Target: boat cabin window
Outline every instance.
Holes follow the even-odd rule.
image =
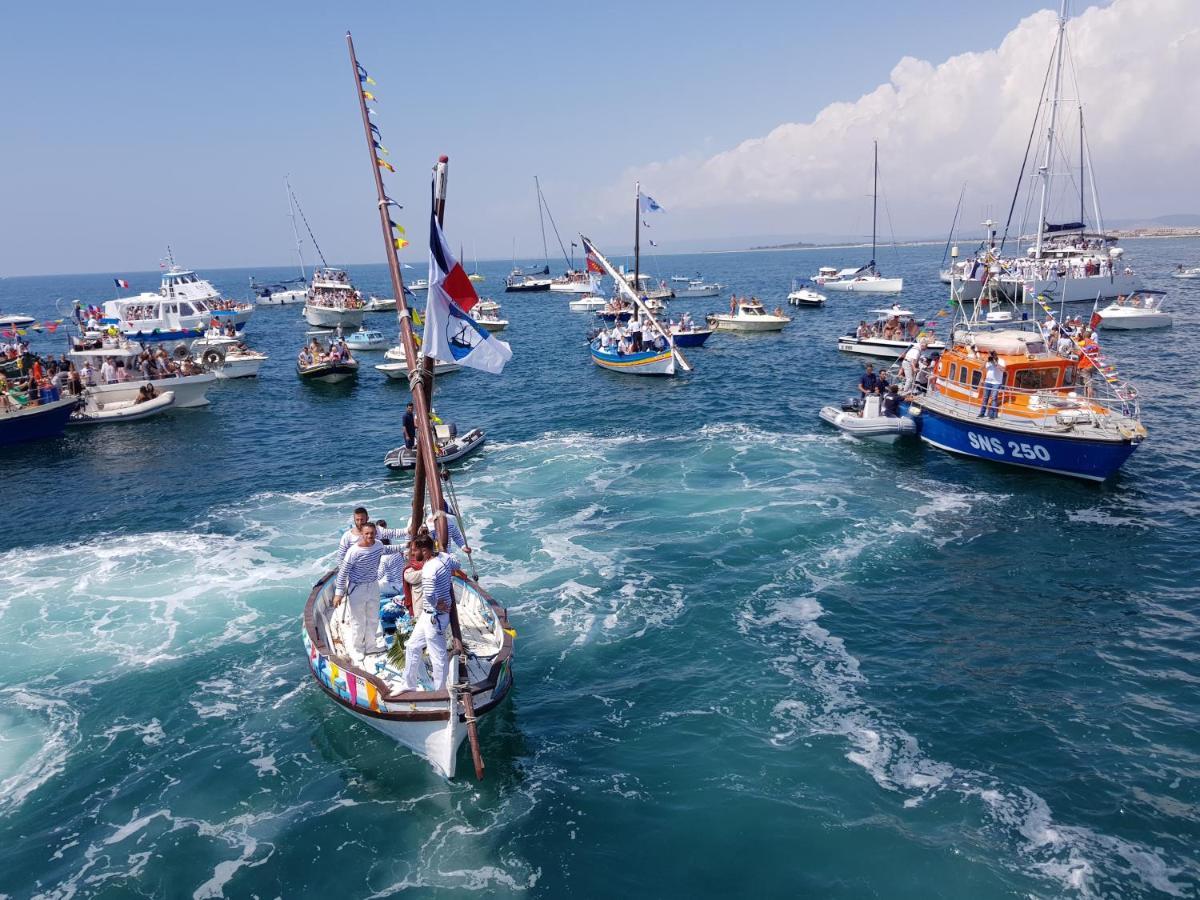
[[[964,385],[967,383],[969,370],[967,366],[963,365],[960,369],[959,376],[959,382]]]
[[[1055,368],[1018,369],[1013,376],[1013,384],[1017,389],[1034,391],[1050,389],[1058,386],[1059,369]]]
[[[952,382],[956,379],[957,367],[956,363],[951,363],[950,368],[949,366],[948,380]]]
[[[972,372],[971,381],[971,386],[976,389],[979,385],[982,377],[982,373],[979,369]]]
[[[171,303],[173,304],[167,304],[164,308],[166,312],[171,313],[178,313],[178,308],[177,304]]]
[[[179,304],[180,312],[185,315],[192,315],[193,311],[192,306],[188,303],[182,302]]]
[[[1069,366],[1064,369],[1063,378],[1063,386],[1072,386],[1075,382],[1075,373],[1076,371],[1074,366]]]

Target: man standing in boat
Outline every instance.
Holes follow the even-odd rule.
[[[983,417],[987,416],[993,419],[997,417],[1001,396],[1001,390],[1004,380],[1006,367],[1004,361],[1000,360],[996,351],[992,350],[989,354],[985,367],[984,389],[981,407],[977,417]]]
[[[378,574],[382,557],[405,552],[403,546],[380,544],[376,539],[377,526],[368,520],[359,527],[360,539],[347,549],[340,563],[335,584],[334,607],[338,608],[345,599],[349,608],[342,621],[349,617],[353,650],[361,658],[384,650],[378,644],[380,597]]]
[[[404,443],[406,449],[413,449],[415,445],[416,429],[413,403],[408,403],[402,420]]]
[[[447,650],[446,639],[450,624],[449,612],[453,601],[451,572],[458,568],[458,560],[450,554],[436,551],[433,538],[426,534],[420,534],[413,542],[416,558],[421,564],[423,608],[406,643],[406,661],[402,689],[409,691],[419,690],[419,673],[422,666],[423,653],[428,650],[432,666],[433,691],[439,691],[445,687],[447,664]]]
[[[337,562],[340,566],[349,549],[359,541],[362,535],[362,529],[368,525],[374,530],[378,539],[385,539],[390,542],[402,544],[406,542],[411,538],[411,534],[406,530],[383,528],[370,523],[370,517],[365,507],[357,507],[353,513],[353,525],[341,536],[337,556]]]

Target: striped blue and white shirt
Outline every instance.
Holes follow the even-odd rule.
[[[386,539],[394,543],[406,543],[412,538],[407,530],[376,527],[376,543]],[[350,547],[356,544],[362,535],[356,528],[352,527],[344,533],[339,542],[337,561],[339,565]]]
[[[436,556],[426,561],[421,569],[424,611],[439,617],[447,613],[439,613],[436,608],[437,603],[444,601],[448,604],[452,598],[452,581],[451,574],[453,570],[459,568],[457,558],[445,552],[439,552]]]
[[[407,555],[391,554],[381,557],[378,573],[379,580],[396,585],[402,584],[404,570],[408,563]]]
[[[366,582],[377,583],[380,561],[384,556],[405,554],[405,547],[398,545],[384,545],[377,540],[371,547],[364,547],[355,543],[348,548],[339,565],[335,588],[337,594],[345,595],[350,588]]]
[[[451,544],[461,549],[467,547],[465,539],[454,517],[447,515],[448,537]]]

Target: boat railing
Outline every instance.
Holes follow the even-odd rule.
[[[1000,405],[1014,403],[1019,397],[1027,398],[1026,407],[1034,411],[1043,411],[1048,416],[1053,412],[1055,424],[1062,426],[1068,426],[1086,423],[1098,428],[1118,429],[1124,420],[1137,420],[1141,417],[1137,391],[1129,384],[1115,385],[1105,382],[1101,374],[1098,382],[1084,382],[1052,388],[1021,388],[1007,384],[1000,387]],[[985,385],[968,385],[957,382],[945,382],[930,393],[948,402],[971,408],[977,407],[982,401]],[[955,396],[945,393],[948,386],[968,396]]]

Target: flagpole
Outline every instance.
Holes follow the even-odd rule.
[[[427,394],[420,386],[425,374],[419,367],[417,349],[411,321],[411,315],[405,299],[403,281],[390,222],[389,205],[384,189],[374,140],[371,134],[369,118],[352,37],[348,30],[346,39],[361,116],[377,193],[377,206],[386,247],[386,255],[392,287],[396,298],[401,340],[405,352],[410,388],[413,400],[418,460],[424,462],[428,473],[437,470]],[[419,481],[414,484],[412,519],[414,530],[423,520],[424,495],[423,484]],[[430,481],[430,496],[436,509],[440,509],[442,501],[440,485]]]

